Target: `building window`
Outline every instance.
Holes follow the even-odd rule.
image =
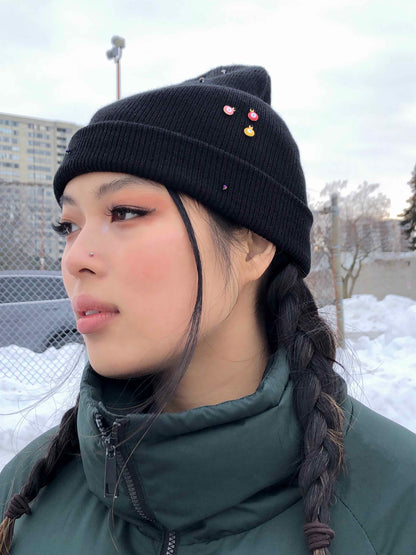
[[[51,156],[51,152],[46,150],[42,150],[33,148],[28,148],[27,151],[27,153],[31,154],[35,154],[39,156],[44,156],[49,157]]]
[[[1,137],[0,135],[0,141],[9,143],[16,144],[18,143],[18,140],[14,138],[8,137]]]
[[[12,129],[8,127],[0,127],[0,132],[2,133],[16,135],[19,133],[17,131]]]
[[[46,166],[28,165],[28,170],[39,171],[49,171],[50,169],[50,168]]]
[[[37,146],[47,148],[51,148],[51,143],[44,142],[42,141],[38,141],[28,140],[27,143],[32,146]]]
[[[50,127],[42,124],[38,124],[28,123],[27,126],[30,129],[34,129],[40,131],[50,131]]]
[[[28,132],[28,137],[31,137],[40,139],[44,139],[48,140],[50,139],[50,135],[45,133],[37,133],[29,131]]]
[[[18,122],[10,120],[6,120],[0,119],[0,123],[1,125],[18,126]]]
[[[0,143],[0,150],[3,151],[8,151],[19,152],[19,148],[17,147],[6,145],[1,145]]]
[[[1,159],[14,160],[19,160],[19,155],[17,154],[5,153],[1,155]]]
[[[2,169],[0,166],[0,175],[3,176],[19,177],[20,173],[12,170],[8,170]]]

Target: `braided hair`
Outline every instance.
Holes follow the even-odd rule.
[[[319,315],[313,297],[303,279],[301,271],[284,254],[277,252],[261,280],[256,301],[256,310],[265,328],[271,353],[281,346],[286,349],[293,384],[295,411],[304,434],[302,459],[298,471],[298,484],[304,500],[305,525],[303,530],[310,552],[314,555],[330,555],[329,546],[335,532],[329,527],[330,509],[334,496],[334,488],[337,477],[344,467],[343,417],[340,406],[346,393],[344,380],[334,371],[336,344],[333,333]],[[76,425],[79,400],[79,395],[76,404],[66,412],[45,456],[36,462],[19,494],[14,495],[6,510],[4,519],[0,526],[0,555],[9,555],[16,519],[30,511],[29,503],[36,497],[41,489],[53,480],[59,471],[71,458],[79,453],[79,444]],[[169,193],[177,206],[186,227],[196,258],[198,275],[198,296],[191,319],[190,331],[187,344],[191,346],[183,355],[168,387],[164,386],[163,393],[156,391],[157,404],[150,399],[148,406],[156,406],[158,415],[171,397],[188,366],[197,343],[198,328],[201,315],[202,289],[202,272],[198,247],[193,228],[181,200],[181,194],[168,189]],[[227,281],[231,272],[230,249],[239,244],[239,233],[245,229],[212,210],[207,208],[213,239],[226,271]]]
[[[79,394],[75,406],[66,411],[62,417],[58,431],[51,440],[46,454],[35,463],[25,483],[18,494],[13,496],[5,512],[4,519],[0,526],[0,555],[8,555],[12,541],[14,530],[15,520],[24,514],[30,514],[31,510],[29,504],[38,494],[41,489],[53,480],[60,468],[64,466],[73,456],[80,453],[80,449],[76,425],[79,402]]]
[[[304,499],[305,526],[304,531],[310,551],[315,555],[329,555],[328,547],[335,533],[328,525],[335,484],[338,475],[344,467],[344,440],[342,431],[343,421],[342,411],[340,407],[345,395],[345,382],[333,369],[336,347],[333,334],[318,314],[317,307],[309,290],[295,266],[290,264],[281,272],[274,276],[268,288],[267,297],[267,307],[274,322],[274,334],[273,340],[286,349],[294,393],[294,407],[303,432],[303,454],[298,476],[298,484]],[[272,330],[273,326],[268,326],[267,330]]]
[[[299,268],[283,253],[277,252],[264,275],[257,294],[256,311],[265,327],[270,351],[274,352],[280,347],[285,348],[293,387],[295,412],[304,434],[303,441],[302,458],[298,471],[298,484],[303,497],[305,518],[304,533],[309,550],[314,555],[330,555],[329,546],[335,534],[328,524],[330,519],[330,508],[334,499],[335,482],[340,473],[346,469],[344,450],[343,414],[340,406],[346,397],[346,385],[344,380],[334,369],[336,353],[336,339],[328,325],[319,315],[317,306]],[[238,246],[240,233],[244,228],[210,209],[209,214],[215,234],[214,238],[221,254],[227,261],[230,245]]]

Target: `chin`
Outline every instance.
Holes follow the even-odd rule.
[[[134,371],[118,357],[114,357],[113,361],[111,357],[96,356],[96,354],[90,350],[88,353],[88,358],[89,362],[96,373],[104,377],[113,378],[119,378],[121,379],[131,377],[135,372],[137,375],[137,367]]]
[[[89,352],[88,357],[90,364],[97,374],[107,378],[118,379],[136,378],[144,375],[155,374],[162,371],[162,367],[158,366],[142,364],[139,368],[136,360],[133,364],[123,360],[119,356],[112,361],[110,357],[106,357],[94,356],[94,354]]]

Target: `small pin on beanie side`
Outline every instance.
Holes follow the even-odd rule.
[[[310,271],[310,230],[312,223],[312,215],[307,205],[305,181],[297,146],[284,121],[271,107],[271,80],[266,70],[259,66],[234,65],[217,67],[184,82],[148,91],[124,98],[98,110],[88,125],[76,132],[70,141],[68,154],[64,158],[54,178],[54,193],[58,203],[67,183],[73,178],[84,173],[104,171],[127,173],[159,182],[167,187],[184,193],[235,222],[250,229],[274,243],[279,251],[284,251],[299,266],[304,276]]]

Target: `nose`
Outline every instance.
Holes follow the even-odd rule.
[[[97,237],[97,230],[95,230],[95,234],[85,226],[82,230],[79,231],[75,239],[72,241],[67,242],[62,258],[61,265],[63,272],[67,272],[73,276],[77,276],[83,271],[88,270],[93,273],[99,272],[100,261],[99,250],[96,239]],[[94,256],[90,256],[92,252]]]

